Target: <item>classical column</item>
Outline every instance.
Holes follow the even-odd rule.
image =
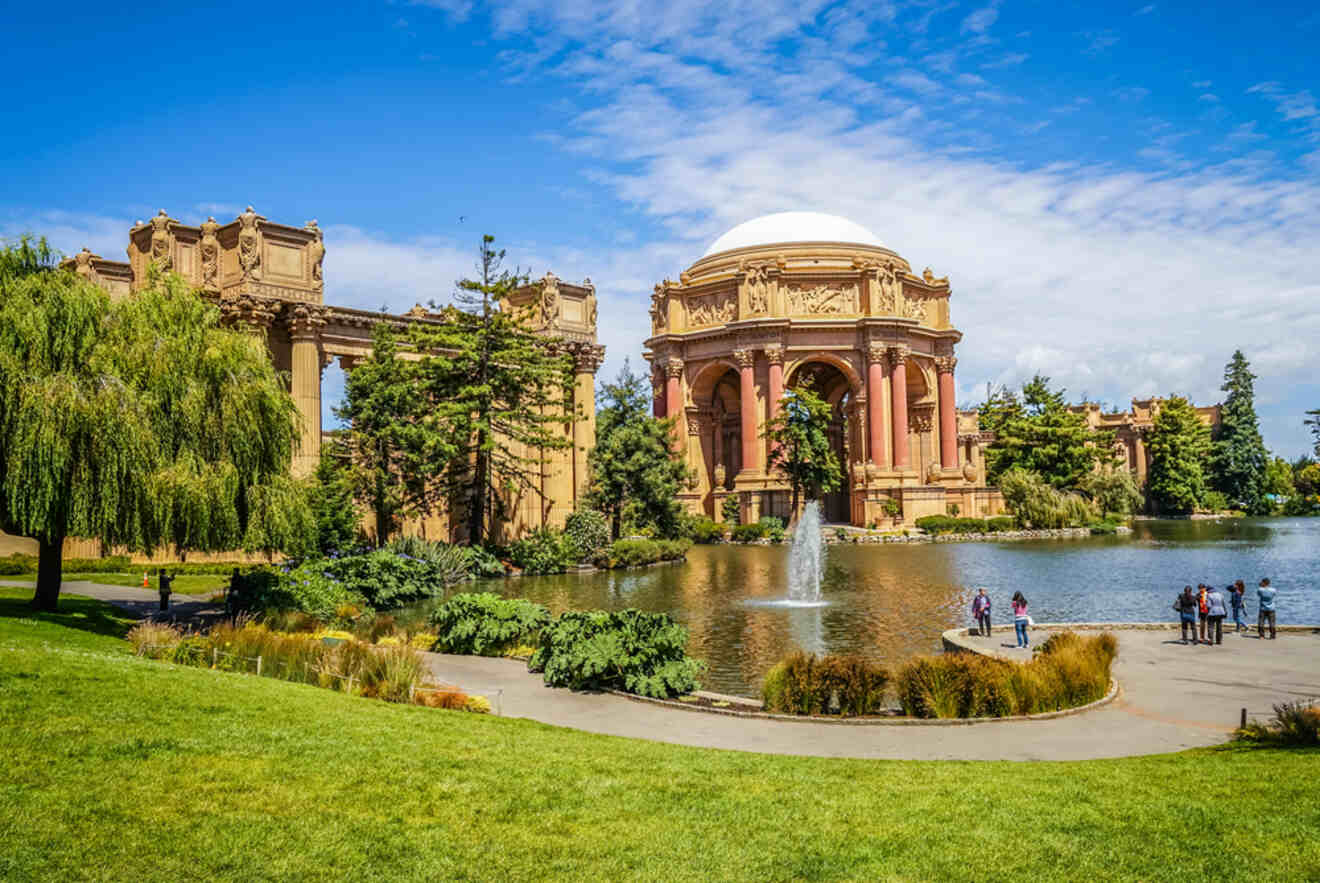
[[[681,359],[675,358],[669,358],[665,364],[666,383],[665,388],[666,416],[674,420],[673,434],[675,446],[679,450],[683,450],[683,433],[682,424],[684,415],[682,403],[681,380],[684,365]]]
[[[953,469],[957,467],[957,427],[956,420],[954,370],[957,359],[951,355],[938,357],[935,360],[938,377],[939,416],[941,459],[941,464],[944,469]]]
[[[885,347],[879,344],[871,344],[867,351],[867,388],[868,448],[870,461],[879,467],[888,466],[888,458],[884,440],[883,395]]]
[[[783,372],[784,351],[781,345],[771,345],[765,347],[764,351],[768,364],[769,399],[767,405],[767,423],[774,420],[779,412],[784,391]]]
[[[292,343],[291,366],[291,392],[301,418],[302,426],[300,444],[294,456],[291,472],[294,477],[303,477],[314,472],[319,462],[321,447],[321,374],[323,363],[320,348],[320,329],[325,323],[323,310],[307,305],[299,305],[292,310],[288,324],[289,335]]]
[[[688,489],[703,497],[709,489],[708,476],[702,446],[702,433],[706,422],[699,410],[694,407],[686,410],[687,445],[687,465],[689,469]]]
[[[585,343],[575,350],[575,369],[574,402],[579,412],[574,415],[573,430],[573,469],[574,509],[587,494],[589,482],[588,454],[595,443],[596,416],[595,411],[594,378],[604,356],[604,347]]]
[[[742,473],[749,475],[757,474],[760,470],[759,443],[756,411],[754,370],[755,352],[749,349],[737,349],[733,354],[739,367],[740,385],[740,400]]]
[[[905,469],[909,464],[908,441],[908,418],[906,376],[906,362],[909,356],[909,348],[905,346],[889,347],[891,390],[891,416],[893,463],[895,469]]]
[[[663,373],[662,362],[658,361],[652,365],[653,414],[654,418],[662,418],[666,416],[665,409]]]

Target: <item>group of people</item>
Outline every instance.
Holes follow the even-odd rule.
[[[1017,646],[1019,648],[1030,647],[1028,628],[1034,624],[1028,613],[1028,603],[1022,592],[1016,591],[1011,599]],[[972,614],[976,623],[977,635],[988,637],[991,633],[991,600],[984,588],[980,588],[972,603]]]
[[[1191,586],[1186,586],[1174,601],[1173,609],[1179,613],[1181,626],[1181,640],[1183,644],[1222,644],[1223,622],[1231,609],[1237,633],[1250,632],[1245,619],[1246,606],[1244,581],[1238,580],[1227,587],[1228,601],[1220,590],[1204,584],[1198,584],[1195,594]],[[1267,626],[1270,640],[1276,639],[1276,589],[1271,586],[1269,578],[1261,579],[1257,591],[1257,635],[1264,640]]]

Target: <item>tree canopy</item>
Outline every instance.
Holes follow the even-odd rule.
[[[1051,390],[1049,378],[1038,374],[1021,388],[1021,396],[1005,387],[991,392],[980,409],[980,429],[994,433],[995,438],[986,451],[987,474],[992,483],[1009,469],[1020,469],[1037,475],[1052,486],[1061,489],[1074,488],[1100,464],[1112,463],[1113,432],[1091,430],[1083,415],[1069,410],[1062,389]]]
[[[1211,445],[1209,428],[1202,422],[1195,409],[1185,397],[1173,396],[1164,401],[1146,435],[1146,441],[1151,460],[1147,478],[1150,495],[1161,513],[1180,514],[1193,512],[1202,502],[1208,489],[1205,466]]]
[[[626,359],[615,381],[603,383],[598,394],[596,444],[589,456],[591,475],[590,501],[595,508],[610,518],[612,536],[618,538],[625,523],[652,528],[664,536],[676,534],[680,509],[676,498],[688,477],[682,457],[674,450],[672,418],[660,419],[650,415],[650,389],[645,377],[634,372]]]
[[[313,531],[305,493],[288,475],[292,455],[299,438],[297,410],[258,335],[220,327],[220,314],[176,275],[162,276],[153,270],[144,289],[115,303],[95,284],[55,265],[55,255],[45,244],[27,239],[0,249],[0,530],[39,542],[39,574],[33,606],[50,611],[57,604],[63,541],[73,536],[147,552],[168,544],[181,550],[304,549]]]
[[[844,480],[841,465],[831,446],[828,432],[833,409],[804,382],[785,392],[777,414],[766,426],[764,435],[772,444],[767,466],[782,473],[791,485],[791,512],[796,515],[801,494],[804,490],[808,499],[815,499],[838,488]]]
[[[1254,407],[1254,376],[1242,352],[1237,350],[1225,368],[1224,382],[1220,389],[1228,394],[1221,406],[1221,422],[1215,433],[1211,457],[1211,473],[1213,487],[1224,494],[1230,502],[1252,515],[1266,514],[1272,509],[1265,497],[1266,468],[1269,458],[1259,430],[1258,420]]]

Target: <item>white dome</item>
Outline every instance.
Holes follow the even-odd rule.
[[[845,218],[829,214],[813,212],[780,212],[755,218],[733,227],[710,245],[702,257],[744,247],[797,242],[839,242],[884,247],[875,235],[863,227]]]

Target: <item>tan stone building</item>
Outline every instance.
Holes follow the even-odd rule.
[[[1156,397],[1145,399],[1132,399],[1130,411],[1104,412],[1099,404],[1089,403],[1070,407],[1073,412],[1083,414],[1091,430],[1115,432],[1114,447],[1121,464],[1135,475],[1138,485],[1145,491],[1150,463],[1150,456],[1145,443],[1145,435],[1153,425],[1164,399]],[[1221,420],[1221,406],[1217,404],[1210,406],[1202,406],[1195,409],[1201,420],[1213,431],[1219,427]]]
[[[694,477],[682,498],[687,509],[720,518],[725,497],[737,496],[744,521],[766,515],[789,516],[790,496],[787,481],[765,469],[769,450],[763,433],[785,390],[807,378],[834,409],[833,444],[846,473],[842,489],[823,500],[827,520],[858,525],[909,523],[922,515],[947,513],[955,504],[961,514],[984,516],[1002,511],[1002,497],[986,484],[975,412],[958,414],[955,402],[955,348],[963,336],[951,323],[949,282],[928,270],[916,275],[907,261],[862,227],[836,216],[790,211],[758,218],[729,230],[675,281],[659,283],[652,294],[652,336],[645,342],[653,376],[655,414],[677,418],[677,434]],[[895,519],[886,514],[887,503],[901,512]]]
[[[402,329],[409,323],[441,321],[420,304],[401,316],[326,304],[323,264],[326,253],[323,232],[314,220],[298,228],[270,221],[250,208],[224,225],[210,218],[196,227],[181,223],[164,212],[130,228],[126,262],[107,260],[84,249],[64,263],[106,289],[113,298],[128,297],[145,284],[150,266],[177,273],[217,303],[226,322],[250,326],[264,335],[276,368],[285,373],[302,420],[302,439],[291,468],[296,477],[312,473],[320,459],[322,432],[322,370],[336,359],[347,371],[371,352],[372,328],[383,321]],[[594,380],[605,351],[596,341],[596,294],[589,280],[575,285],[549,275],[515,295],[506,307],[528,310],[538,332],[561,339],[576,363],[571,406],[582,416],[564,427],[572,447],[533,453],[544,465],[535,482],[540,493],[529,492],[507,502],[513,517],[499,529],[506,538],[543,525],[561,526],[586,490],[587,453],[594,444]],[[450,540],[464,522],[441,515],[405,527],[405,531]],[[97,544],[72,540],[66,556],[100,555]],[[0,552],[25,551],[29,541],[2,538]]]

